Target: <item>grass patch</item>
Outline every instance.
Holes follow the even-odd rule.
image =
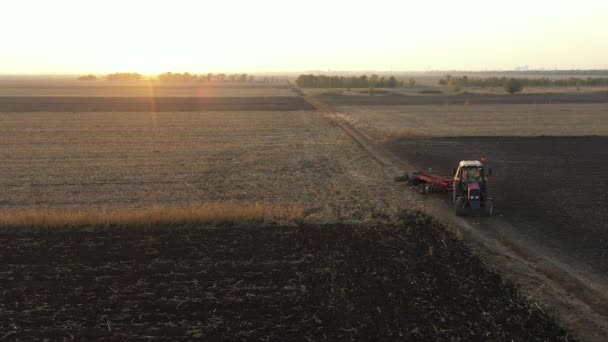
[[[19,230],[27,228],[44,229],[79,228],[92,228],[92,230],[115,227],[145,227],[208,224],[270,223],[285,224],[299,223],[303,217],[303,208],[298,205],[281,206],[265,203],[247,203],[243,204],[231,203],[200,203],[188,205],[156,205],[139,208],[91,208],[69,209],[8,209],[0,211],[0,230]]]

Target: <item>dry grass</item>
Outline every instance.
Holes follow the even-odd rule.
[[[0,230],[5,230],[29,228],[40,229],[75,228],[85,227],[94,229],[125,226],[134,227],[144,227],[206,224],[235,224],[258,223],[297,224],[302,220],[304,211],[302,205],[275,205],[267,203],[251,203],[247,204],[225,203],[197,203],[197,204],[166,206],[157,205],[139,208],[112,208],[60,209],[56,208],[48,209],[29,208],[25,209],[9,209],[0,211]]]
[[[608,135],[608,122],[605,118],[606,104],[550,104],[522,105],[447,105],[373,106],[339,106],[339,110],[348,115],[372,136],[380,141],[393,138],[448,136],[559,136],[596,135]]]

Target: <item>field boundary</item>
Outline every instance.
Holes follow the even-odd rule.
[[[249,111],[267,110],[272,111],[314,110],[314,107],[298,96],[252,97],[116,97],[91,97],[41,96],[0,96],[0,112],[191,112],[212,110]]]
[[[303,206],[297,204],[287,205],[277,205],[266,203],[219,203],[200,203],[184,205],[157,205],[135,208],[56,208],[42,209],[36,208],[0,210],[0,232],[61,231],[76,231],[81,230],[94,231],[127,227],[142,227],[181,226],[211,224],[224,225],[232,225],[258,223],[289,225],[300,224],[304,216]]]
[[[328,103],[335,105],[355,105],[376,106],[399,105],[480,105],[482,104],[489,105],[539,104],[579,104],[608,103],[608,92],[598,92],[579,94],[557,94],[553,93],[539,94],[518,94],[514,95],[474,94],[440,95],[380,95],[376,96],[362,95],[351,95],[329,96],[318,95],[316,97]]]

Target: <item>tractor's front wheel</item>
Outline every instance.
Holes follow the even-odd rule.
[[[464,216],[465,214],[465,209],[466,203],[463,197],[458,197],[455,204],[455,214],[458,216]]]

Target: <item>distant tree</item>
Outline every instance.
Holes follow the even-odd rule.
[[[247,77],[247,81],[249,82],[253,82],[255,81],[255,77],[252,75],[248,75]]]
[[[362,75],[354,82],[357,87],[367,87],[369,84],[369,80],[367,76],[368,75]]]
[[[166,81],[172,81],[174,77],[172,72],[165,72],[165,73],[158,75],[158,79],[161,81],[165,82]]]
[[[397,86],[398,82],[396,78],[392,76],[391,75],[386,83],[386,86],[390,88],[395,88]]]
[[[107,81],[108,80],[115,81],[137,81],[142,80],[143,76],[137,73],[114,73],[106,76]]]
[[[514,94],[522,91],[524,87],[522,82],[519,80],[514,78],[510,78],[505,84],[504,87],[506,91],[513,95]]]
[[[375,87],[376,85],[377,87],[379,76],[375,74],[373,74],[369,79],[370,85]]]
[[[411,77],[408,81],[408,85],[411,87],[415,86],[416,84],[416,80],[412,78]]]
[[[191,74],[187,72],[183,73],[180,78],[179,76],[178,78],[182,81],[192,81],[197,79],[197,77],[196,76]]]
[[[387,82],[385,77],[384,76],[379,79],[378,84],[377,86],[381,88],[387,86]]]
[[[301,88],[344,88],[348,89],[355,88],[384,88],[382,87],[391,88],[404,85],[405,80],[399,80],[392,76],[387,79],[386,77],[380,77],[377,75],[373,75],[369,77],[367,75],[355,76],[339,76],[317,75],[307,74],[309,75],[299,75],[294,82]],[[268,81],[265,76],[264,82]]]
[[[187,72],[182,73],[178,73],[166,72],[157,76],[160,81],[167,82],[175,82],[194,81],[198,81],[199,77],[196,75],[191,74]]]
[[[78,80],[85,81],[93,81],[97,80],[97,77],[95,75],[89,74],[87,75],[85,75],[78,77]]]
[[[374,86],[370,86],[369,89],[369,94],[370,96],[374,96],[375,92],[375,90]]]

